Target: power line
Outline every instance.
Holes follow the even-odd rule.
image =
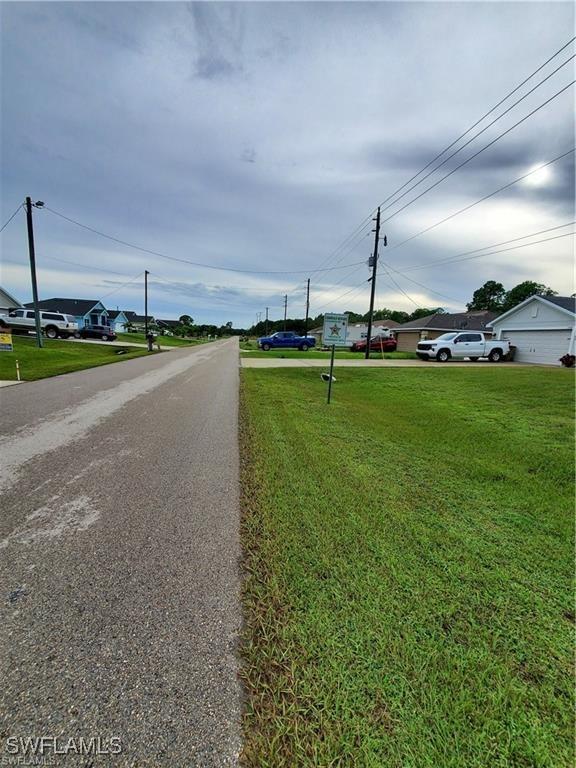
[[[403,277],[410,282],[422,288],[431,293],[432,293],[457,304],[461,304],[460,300],[455,299],[432,289],[430,287],[416,281],[411,278],[407,277],[404,273],[397,270],[393,267],[387,263],[383,262],[386,269],[394,271],[397,274]],[[388,271],[388,276],[392,279],[400,290],[402,290],[398,285],[390,273]],[[415,302],[411,298],[411,301]]]
[[[464,166],[513,130],[537,112],[556,98],[574,84],[576,80],[573,80],[563,88],[547,100],[534,109],[520,120],[483,147],[461,163],[418,195],[382,221],[383,223],[390,220],[422,197]]]
[[[545,78],[538,83],[530,90],[473,136],[465,143],[457,149],[431,170],[424,176],[394,200],[387,205],[383,210],[387,210],[393,206],[406,195],[421,184],[424,180],[428,178],[482,134],[486,131],[531,94],[549,79],[557,72],[575,58],[576,54],[572,56],[564,62]],[[499,138],[505,135],[504,132]],[[453,172],[459,168],[455,168]],[[515,127],[514,125],[510,130]]]
[[[162,258],[203,268],[221,271],[229,272],[253,274],[313,274],[321,272],[335,271],[355,265],[353,264],[345,265],[329,268],[308,270],[267,270],[259,269],[257,270],[218,266],[194,261],[173,256],[139,246],[111,235],[105,233],[71,218],[45,205],[43,210],[46,210],[65,220],[104,238],[141,252]],[[364,262],[356,262],[356,264],[360,264]]]
[[[132,278],[121,284],[108,293],[107,293],[100,297],[100,301],[115,293],[122,288],[134,282],[142,276],[145,273],[142,271]]]
[[[459,258],[482,252],[492,248],[497,248],[501,246],[516,242],[570,226],[576,224],[576,220],[564,224],[538,231],[529,234],[491,245],[454,255],[454,256],[432,261],[427,264],[413,265],[409,265],[402,270],[399,274],[404,274],[410,271],[427,268],[434,266],[452,262],[455,260],[466,260]]]
[[[4,230],[16,215],[20,210],[23,206],[21,203],[18,207],[10,217],[0,229],[0,233]]]
[[[541,165],[518,178],[463,208],[453,213],[441,220],[431,225],[409,237],[389,249],[391,251],[396,249],[404,245],[414,239],[420,236],[463,213],[501,192],[507,189],[532,175],[534,173],[554,163],[575,152],[576,147],[573,147],[572,149],[564,153]]]
[[[427,164],[394,192],[389,195],[381,204],[382,206],[386,203],[415,179],[431,165],[454,146],[493,112],[530,80],[558,55],[574,42],[576,37],[573,37],[565,44],[555,52],[555,53],[505,96],[495,105],[450,144],[439,153]]]

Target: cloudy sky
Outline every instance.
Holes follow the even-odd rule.
[[[379,269],[376,305],[411,311],[415,305],[461,309],[477,287],[492,278],[510,287],[528,278],[545,283],[561,294],[573,293],[573,237],[560,237],[575,227],[556,228],[575,220],[573,153],[419,236],[413,236],[574,147],[574,88],[570,87],[414,203],[410,201],[574,80],[573,44],[569,46],[438,161],[436,166],[565,62],[569,62],[413,190],[401,186],[571,39],[574,27],[573,3],[395,2],[349,3],[1,2],[2,159],[1,226],[27,195],[53,209],[34,211],[40,295],[103,299],[105,305],[143,311],[143,269],[150,270],[150,309],[158,318],[190,313],[196,321],[250,325],[267,305],[273,318],[281,316],[283,296],[287,292],[290,316],[303,316],[305,278],[311,277],[311,311],[368,310],[367,260],[373,246],[370,215],[383,200],[382,229],[388,240]],[[21,210],[1,234],[3,286],[23,301],[30,299],[25,218]],[[449,263],[451,259],[507,241],[551,229],[513,245],[556,237],[534,246]],[[156,253],[144,253],[66,221],[53,211],[113,237]]]

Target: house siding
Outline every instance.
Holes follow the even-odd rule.
[[[548,305],[538,300],[533,300],[508,316],[500,320],[497,318],[491,323],[496,333],[504,327],[531,330],[564,329],[573,327],[575,321],[567,313],[552,305]],[[534,310],[538,313],[534,316]]]

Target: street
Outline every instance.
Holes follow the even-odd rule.
[[[0,565],[3,593],[0,638],[0,712],[4,737],[99,738],[104,744],[114,738],[122,745],[119,754],[92,755],[93,766],[235,766],[240,745],[240,689],[236,651],[240,621],[238,454],[237,442],[238,346],[234,339],[10,387],[2,391]],[[56,757],[52,765],[86,765],[90,762],[74,753]]]

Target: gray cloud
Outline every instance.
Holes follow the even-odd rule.
[[[146,268],[157,275],[151,296],[152,311],[167,318],[188,311],[199,320],[219,322],[225,312],[239,325],[249,323],[264,306],[279,307],[286,291],[295,312],[303,311],[302,274],[265,276],[267,270],[308,270],[323,263],[344,265],[365,260],[371,249],[370,223],[359,238],[334,254],[336,248],[374,208],[562,44],[573,25],[573,7],[563,3],[384,3],[2,3],[2,207],[5,220],[26,194],[44,199],[50,206],[101,231],[165,254],[204,263],[260,270],[253,275],[225,274],[139,253],[60,220],[47,211],[35,213],[42,295],[66,291],[86,295],[113,290],[89,264],[131,277]],[[567,150],[573,141],[573,96],[561,97],[386,224],[391,245],[512,180],[533,166]],[[563,162],[544,186],[518,185],[389,255],[392,264],[427,263],[469,249],[562,223],[573,213],[574,163]],[[562,291],[572,275],[569,239],[537,252],[522,251],[453,268],[431,268],[414,276],[427,287],[466,301],[484,279],[538,279]],[[25,228],[18,216],[2,234],[2,247],[16,262],[2,276],[8,290],[28,299]],[[334,300],[334,309],[345,309],[335,299],[368,277],[361,264],[339,272],[313,273],[313,309]],[[406,298],[383,278],[376,301],[406,309]],[[138,286],[113,293],[114,306],[140,302]],[[445,172],[499,132],[498,124],[448,164]],[[433,305],[442,300],[398,276],[404,290]],[[368,285],[343,300],[348,308],[366,309]],[[565,74],[542,88],[541,101],[567,81]],[[80,262],[84,268],[58,266],[51,258]]]

